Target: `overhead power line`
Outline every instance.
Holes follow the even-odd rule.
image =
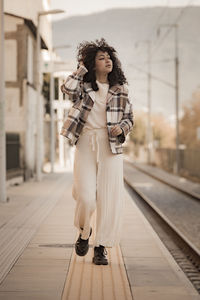
[[[162,19],[166,12],[169,7],[169,0],[166,1],[166,6],[163,8],[156,21],[153,27],[151,35],[149,36],[149,40],[151,40],[153,35],[154,35],[156,29],[158,25]]]
[[[169,27],[161,39],[159,40],[158,45],[157,44],[153,50],[152,49],[151,55],[153,56],[155,54],[162,44],[167,36],[168,36],[172,29],[172,27]],[[186,6],[183,7],[177,17],[172,23],[176,24],[177,23],[178,23],[188,8],[192,3],[195,0],[189,0]]]
[[[158,78],[160,77],[153,75],[151,72],[150,76],[151,74],[151,77],[157,81],[159,81],[172,88],[175,88],[175,85],[162,79],[163,78]],[[135,65],[131,64],[129,65],[135,68],[134,69],[138,70],[139,71],[148,75],[149,75],[149,72],[146,71],[142,69]]]

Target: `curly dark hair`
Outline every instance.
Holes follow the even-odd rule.
[[[91,82],[92,87],[95,92],[99,89],[97,84],[96,81],[96,74],[94,69],[95,65],[95,58],[98,51],[101,50],[102,52],[106,52],[109,54],[113,64],[113,68],[112,70],[108,75],[109,88],[117,84],[123,85],[124,83],[128,83],[123,71],[122,72],[121,63],[119,60],[116,55],[117,51],[112,47],[108,45],[104,38],[99,39],[101,40],[96,39],[95,41],[87,42],[89,41],[84,41],[77,46],[78,51],[77,56],[77,60],[78,62],[83,61],[84,64],[88,71],[83,77],[83,81],[86,82]]]

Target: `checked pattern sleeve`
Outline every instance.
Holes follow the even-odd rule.
[[[125,108],[122,119],[119,125],[122,130],[122,132],[118,137],[120,143],[124,143],[127,135],[131,130],[133,127],[134,123],[133,110],[133,106],[128,97],[126,103]]]
[[[62,92],[63,93],[68,94],[69,98],[72,102],[76,102],[80,97],[82,93],[82,89],[81,87],[83,80],[83,78],[84,74],[88,72],[87,68],[86,67],[81,65],[78,69],[78,70],[69,75],[65,81],[61,86],[60,88]]]

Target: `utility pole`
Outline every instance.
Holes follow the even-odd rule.
[[[174,24],[175,32],[175,81],[176,99],[176,171],[175,169],[176,174],[179,174],[180,168],[180,162],[179,143],[179,67],[178,48],[178,24]]]
[[[175,51],[174,63],[175,67],[175,104],[176,124],[176,153],[175,172],[177,174],[179,174],[180,168],[180,162],[179,143],[179,62],[178,43],[178,25],[177,23],[175,24],[166,24],[160,25],[157,31],[158,36],[159,35],[161,26],[162,27],[172,27],[175,29],[174,33],[175,33],[174,37]]]
[[[4,0],[0,0],[0,35],[1,33],[0,40],[0,92],[0,202],[5,202],[7,201],[6,188],[6,144],[5,123],[5,78],[4,73],[5,75],[4,56]]]
[[[148,164],[151,164],[152,156],[151,158],[152,150],[152,134],[151,117],[151,78],[152,80],[151,75],[151,41],[147,41],[148,49],[148,102],[147,106],[148,108],[148,122],[147,135],[148,153],[148,160],[147,158]]]

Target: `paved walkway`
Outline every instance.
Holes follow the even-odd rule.
[[[0,205],[0,225],[1,245],[0,266],[4,266],[0,288],[0,299],[7,300],[33,300],[66,300],[90,300],[96,300],[100,299],[109,300],[115,299],[154,300],[199,300],[200,297],[153,230],[151,226],[126,192],[124,227],[120,246],[107,248],[109,262],[109,266],[97,266],[92,263],[93,250],[91,246],[88,254],[84,257],[80,257],[75,254],[74,246],[78,233],[73,225],[73,220],[75,204],[71,194],[72,184],[72,172],[45,175],[41,183],[28,182],[16,187],[10,187],[8,192],[11,202]],[[96,212],[92,219],[92,225],[95,230]],[[9,268],[6,269],[5,257]],[[94,229],[90,242],[94,238]]]

